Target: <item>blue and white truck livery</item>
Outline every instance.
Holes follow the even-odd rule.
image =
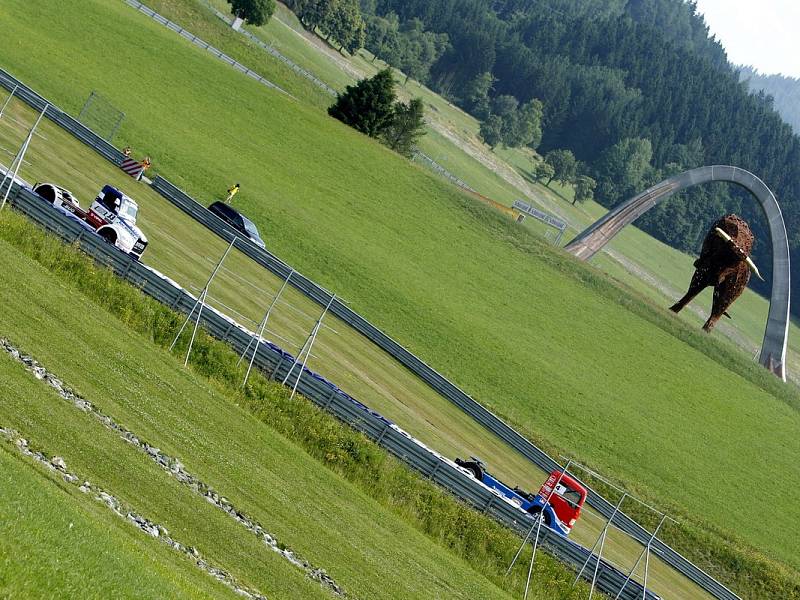
[[[534,516],[541,515],[544,525],[565,537],[569,534],[580,515],[581,509],[586,500],[587,490],[578,482],[567,474],[556,470],[551,472],[537,494],[530,493],[517,487],[511,488],[488,473],[483,462],[472,456],[469,460],[456,459],[455,463],[473,477],[522,510]]]

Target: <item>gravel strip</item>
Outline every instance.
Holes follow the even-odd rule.
[[[309,578],[316,581],[339,597],[348,597],[344,591],[324,569],[315,567],[280,542],[257,522],[239,510],[229,501],[210,486],[188,472],[178,458],[169,456],[156,447],[146,442],[102,412],[90,402],[74,392],[32,357],[21,352],[5,338],[0,338],[0,347],[36,378],[44,382],[57,391],[60,396],[82,411],[89,414],[106,427],[118,433],[122,439],[145,453],[165,471],[231,517],[262,540],[266,546],[296,567],[302,569]]]

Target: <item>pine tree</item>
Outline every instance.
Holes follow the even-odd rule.
[[[409,158],[412,156],[415,146],[420,137],[425,134],[424,129],[424,106],[421,98],[414,98],[407,104],[399,102],[395,104],[394,116],[391,122],[381,134],[381,138],[389,148]]]
[[[328,110],[330,115],[371,137],[378,137],[391,125],[395,114],[395,102],[394,81],[391,69],[387,68],[377,73],[373,78],[363,79],[354,85],[348,86],[344,93],[339,94],[336,101]]]
[[[271,17],[275,9],[275,0],[227,0],[231,7],[232,12],[235,16],[245,20],[249,24],[256,26],[264,25]]]

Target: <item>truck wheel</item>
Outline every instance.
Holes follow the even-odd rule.
[[[34,190],[39,196],[43,198],[51,204],[54,204],[56,199],[56,190],[52,185],[48,184],[41,184],[36,186],[35,186]]]
[[[482,481],[483,475],[483,471],[480,465],[473,461],[463,461],[457,458],[456,462],[458,465],[470,471],[473,477],[479,481]]]
[[[101,230],[99,234],[105,241],[113,245],[115,245],[117,237],[116,233],[112,230],[108,229]]]

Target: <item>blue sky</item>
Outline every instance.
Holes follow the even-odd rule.
[[[800,4],[800,0],[697,0],[697,11],[702,13],[711,31],[726,49],[730,61],[735,64],[752,65],[765,74],[780,73],[800,79]]]

